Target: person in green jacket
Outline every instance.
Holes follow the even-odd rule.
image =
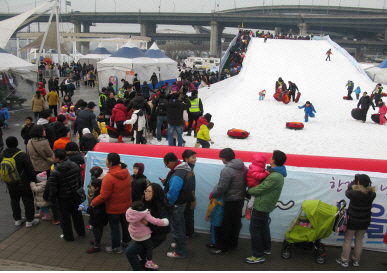
[[[264,254],[271,255],[271,240],[269,222],[269,213],[274,210],[281,194],[284,183],[284,179],[287,175],[286,169],[284,165],[287,159],[285,153],[279,150],[275,150],[271,159],[270,160],[271,169],[268,170],[270,174],[258,186],[248,189],[248,194],[256,197],[255,200],[250,224],[250,228],[253,256],[246,258],[246,263],[261,263],[265,261]]]

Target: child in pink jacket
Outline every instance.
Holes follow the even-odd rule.
[[[265,169],[267,160],[267,157],[262,153],[256,153],[253,157],[252,163],[249,167],[249,169],[247,175],[247,185],[249,189],[254,187],[260,184],[262,180],[264,180],[269,174],[269,172]],[[245,214],[247,219],[250,220],[251,218],[252,209],[255,201],[255,197],[251,195],[251,198],[247,206],[246,212]]]
[[[380,118],[380,125],[382,125],[386,123],[386,119],[385,116],[387,112],[387,107],[385,103],[380,99],[378,102]]]
[[[129,223],[129,231],[130,235],[133,240],[142,244],[146,250],[147,254],[147,261],[145,265],[146,268],[158,269],[158,265],[154,264],[152,260],[153,250],[153,244],[150,238],[152,232],[149,227],[148,227],[142,223],[143,219],[148,222],[154,225],[160,226],[160,227],[169,225],[169,222],[167,218],[159,219],[153,217],[148,209],[146,209],[144,203],[140,201],[136,201],[132,203],[132,207],[127,210],[126,214],[126,218]]]

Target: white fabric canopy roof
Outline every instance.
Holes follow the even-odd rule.
[[[37,66],[27,62],[11,54],[1,48],[0,49],[0,73],[5,72],[10,72],[11,74],[20,76],[24,79],[27,79],[36,82],[37,80],[38,67]]]
[[[105,47],[103,47],[102,43],[100,43],[97,48],[90,53],[86,55],[85,55],[79,59],[80,62],[88,64],[93,64],[94,67],[96,67],[98,62],[107,58],[112,55]]]
[[[380,68],[376,66],[364,70],[370,78],[372,80],[375,82],[380,83],[387,85],[387,68]]]
[[[49,4],[50,3],[46,3],[42,5],[24,13],[2,21],[0,21],[0,48],[5,48],[9,40],[12,35],[23,23],[29,17],[34,13],[39,10],[45,6]]]
[[[138,74],[138,78],[140,82],[145,81],[149,81],[153,73],[158,73],[158,63],[154,60],[148,57],[138,48],[134,42],[130,39],[124,46],[115,53],[109,57],[97,63],[97,67],[99,84],[99,88],[106,87],[109,82],[109,77],[113,76],[117,77],[118,81],[125,77],[127,71],[133,71]]]
[[[160,70],[160,77],[159,81],[165,81],[169,80],[176,79],[178,75],[177,64],[178,63],[171,59],[162,52],[158,47],[155,41],[151,47],[150,47],[148,51],[145,52],[146,55],[151,58],[158,62],[158,66]]]

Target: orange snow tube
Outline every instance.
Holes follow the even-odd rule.
[[[229,131],[228,129],[227,135],[233,138],[242,139],[247,138],[250,134],[250,133],[244,130],[240,129],[230,129]]]
[[[299,130],[303,129],[304,128],[304,124],[300,122],[287,122],[286,124],[286,128],[290,129]]]
[[[280,93],[277,93],[272,96],[278,101],[281,101],[279,97]]]
[[[290,101],[289,95],[287,93],[282,95],[282,100],[284,104],[288,104]]]

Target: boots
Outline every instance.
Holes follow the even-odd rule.
[[[43,211],[39,210],[39,213],[34,215],[34,218],[42,218],[45,214]]]
[[[187,136],[191,136],[192,128],[188,128],[188,133],[184,135]],[[196,131],[195,130],[195,132],[196,132]]]
[[[51,214],[49,213],[45,213],[45,216],[40,219],[44,220],[51,220]]]
[[[122,140],[123,136],[119,135],[118,139],[118,143],[124,143]]]

